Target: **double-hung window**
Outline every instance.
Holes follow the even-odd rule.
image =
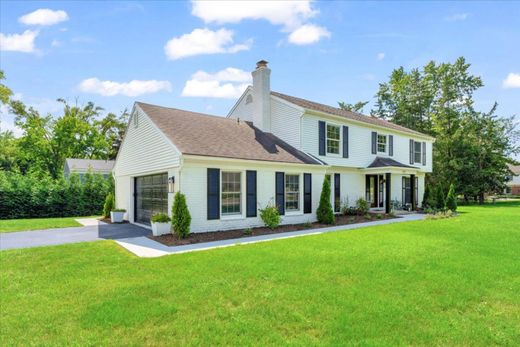
[[[300,209],[299,201],[300,199],[300,192],[299,175],[289,174],[285,174],[285,211],[296,211]]]
[[[422,159],[422,143],[420,142],[415,141],[414,144],[414,162],[417,163],[421,163]]]
[[[377,134],[377,152],[386,153],[387,149],[387,136],[385,135]]]
[[[327,153],[335,154],[339,154],[340,152],[340,126],[333,125],[331,124],[327,124]]]
[[[237,215],[241,214],[241,172],[222,172],[221,207],[222,205],[222,215]]]

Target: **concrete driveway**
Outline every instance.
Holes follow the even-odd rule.
[[[112,240],[123,239],[151,235],[151,230],[146,229],[135,225],[126,223],[127,224],[109,224],[89,226],[64,228],[6,233],[0,233],[0,250],[55,245],[70,243],[94,241],[111,239]]]

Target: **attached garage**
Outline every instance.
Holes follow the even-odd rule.
[[[150,219],[154,214],[161,213],[168,213],[168,179],[167,173],[163,173],[159,174],[145,176],[136,177],[134,182],[135,186],[134,190],[135,222],[148,225],[150,224]]]

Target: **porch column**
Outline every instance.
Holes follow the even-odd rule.
[[[385,213],[387,213],[387,214],[391,212],[391,173],[386,173],[385,176],[385,181],[386,187],[385,192],[386,190],[385,205]]]
[[[412,211],[415,211],[417,207],[415,201],[415,175],[411,173],[410,178],[411,182],[410,183],[411,195],[411,199]]]

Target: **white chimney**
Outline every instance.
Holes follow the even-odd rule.
[[[256,69],[252,72],[253,82],[253,124],[264,132],[271,132],[271,118],[270,95],[270,76],[271,70],[267,67],[268,61],[262,60],[256,63]]]

